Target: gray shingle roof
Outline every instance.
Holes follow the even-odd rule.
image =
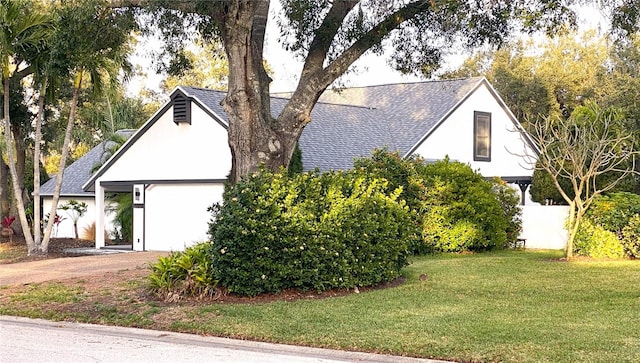
[[[374,149],[385,147],[392,151],[398,151],[405,156],[413,152],[420,142],[485,79],[478,77],[468,79],[421,82],[350,88],[337,91],[327,90],[311,113],[312,122],[305,127],[300,139],[304,170],[335,170],[351,168],[355,158],[370,156]],[[82,187],[90,178],[89,171],[101,157],[103,146],[99,145],[66,169],[63,185],[63,195],[91,195],[91,192],[84,192]],[[226,127],[228,123],[227,116],[220,104],[227,92],[179,85],[177,90],[194,99]],[[285,107],[288,94],[279,94],[272,97],[272,113],[277,114]],[[54,182],[54,178],[42,186],[42,195],[52,194]],[[159,113],[167,109],[166,104]],[[144,128],[150,127],[149,122]]]
[[[87,153],[64,169],[64,175],[61,190],[61,196],[93,196],[94,192],[85,192],[82,188],[83,184],[91,177],[91,170],[97,163],[105,161],[100,159],[102,159],[104,150],[109,148],[114,142],[108,141],[101,143],[93,148]],[[54,191],[57,176],[54,176],[42,185],[39,192],[43,196],[52,196]],[[128,139],[136,130],[119,130],[116,133]]]
[[[179,86],[178,89],[182,90],[186,95],[192,97],[196,99],[205,107],[219,118],[219,121],[223,121],[228,126],[228,120],[226,114],[222,108],[221,103],[222,99],[226,96],[226,91],[220,91],[208,89],[185,86]]]
[[[432,131],[484,78],[477,77],[465,79],[421,82],[350,88],[337,91],[328,90],[322,96],[311,113],[312,122],[305,127],[300,139],[304,170],[312,170],[316,168],[323,170],[352,168],[354,158],[370,156],[374,149],[385,147],[393,151],[398,151],[403,155],[410,154],[426,134]],[[219,104],[226,92],[189,87],[179,87],[198,100],[228,123],[226,115]],[[276,114],[282,110],[290,94],[283,93],[272,97],[272,111]]]
[[[354,157],[369,157],[374,149],[386,147],[391,151],[398,151],[404,156],[413,152],[418,143],[442,121],[484,78],[478,77],[468,79],[397,84],[344,89],[338,92],[328,91],[324,93],[312,114],[312,122],[306,126],[300,140],[304,167],[307,171],[316,167],[322,170],[335,169],[347,169],[352,167]],[[364,106],[356,107],[335,106],[335,104]],[[333,112],[327,112],[327,107],[337,107]]]

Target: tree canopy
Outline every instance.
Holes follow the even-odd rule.
[[[223,45],[229,65],[228,94],[222,104],[229,117],[229,143],[232,153],[232,181],[255,171],[262,164],[273,170],[288,164],[304,126],[311,121],[310,114],[321,93],[348,70],[353,63],[365,53],[391,50],[390,63],[399,71],[429,74],[440,66],[444,52],[456,46],[474,47],[487,44],[502,44],[516,31],[554,33],[563,26],[575,24],[575,15],[563,1],[547,0],[496,2],[492,1],[374,0],[280,0],[281,12],[276,19],[280,27],[280,40],[288,50],[304,61],[298,84],[285,108],[277,115],[272,114],[269,98],[270,78],[264,67],[264,42],[271,0],[176,1],[164,0],[111,0],[114,7],[135,7],[154,20],[144,22],[158,27],[165,37],[168,53],[175,55],[166,67],[172,69],[188,62],[184,52],[182,39],[195,31],[204,39],[219,39]]]

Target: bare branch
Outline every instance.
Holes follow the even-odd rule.
[[[572,209],[569,221],[569,238],[566,256],[571,257],[573,240],[578,229],[577,226],[592,203],[595,197],[613,189],[630,175],[635,173],[635,161],[640,152],[635,146],[631,134],[621,135],[616,129],[616,125],[620,124],[620,120],[615,119],[614,113],[602,110],[593,103],[582,107],[587,110],[588,118],[575,113],[567,119],[559,117],[547,117],[534,124],[531,137],[540,149],[537,169],[547,171],[555,187]],[[571,184],[571,190],[564,190],[561,181],[566,180]],[[532,160],[534,155],[527,155]]]

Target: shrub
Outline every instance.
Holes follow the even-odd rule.
[[[458,162],[452,162],[447,159],[426,165],[423,178],[426,194],[422,203],[420,213],[423,217],[423,235],[425,245],[432,246],[437,250],[454,252],[487,250],[497,247],[504,247],[506,243],[506,233],[508,222],[497,198],[492,189],[491,183],[483,179],[481,175],[473,171],[468,165]]]
[[[390,189],[401,187],[403,191],[401,198],[405,199],[408,206],[415,211],[415,223],[422,227],[422,240],[411,246],[411,250],[415,253],[422,254],[436,251],[457,252],[486,250],[506,245],[508,233],[510,238],[517,238],[521,228],[520,210],[517,206],[519,198],[514,190],[505,185],[495,187],[467,165],[459,162],[452,162],[447,159],[427,164],[423,158],[413,156],[404,160],[398,153],[390,153],[385,150],[376,150],[370,159],[360,159],[355,162],[355,167],[375,176],[388,180]]]
[[[231,292],[249,296],[291,288],[325,290],[332,288],[347,288],[370,285],[398,278],[401,268],[407,264],[407,242],[415,231],[411,222],[409,209],[398,198],[400,189],[389,194],[386,180],[367,177],[364,173],[356,171],[324,173],[306,173],[289,176],[282,172],[276,173],[261,171],[224,190],[223,205],[212,209],[213,215],[210,232],[214,241],[212,248],[214,277]]]
[[[211,250],[211,243],[205,242],[187,248],[184,252],[175,252],[165,257],[159,257],[158,261],[150,266],[152,272],[149,277],[150,287],[156,294],[164,300],[174,302],[186,295],[200,297],[213,295],[217,284],[213,277],[211,266],[211,258],[209,254]]]
[[[398,152],[389,152],[385,149],[378,149],[373,152],[372,157],[357,159],[354,163],[354,168],[363,171],[368,174],[382,178],[387,179],[389,189],[394,190],[398,188],[402,188],[402,197],[411,209],[418,210],[424,197],[425,191],[425,187],[422,179],[426,165],[425,160],[418,156],[410,156],[409,158],[403,159]]]
[[[622,258],[625,254],[621,243],[616,234],[603,228],[602,226],[594,223],[588,218],[584,218],[581,223],[574,242],[574,250],[575,254],[595,258]]]
[[[632,216],[640,213],[640,195],[626,192],[617,192],[609,195],[596,197],[591,205],[586,215],[592,222],[601,226],[606,230],[614,232],[620,236],[623,229],[629,222]]]
[[[623,228],[622,233],[622,241],[621,239],[622,246],[626,255],[633,258],[640,258],[640,215],[636,214],[630,218],[629,223]]]
[[[497,177],[494,177],[492,188],[499,202],[507,222],[506,233],[507,241],[507,245],[515,243],[517,239],[522,231],[522,210],[519,206],[520,202],[520,197],[515,189],[511,187],[504,181]]]

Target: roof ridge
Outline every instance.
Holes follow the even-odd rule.
[[[185,89],[189,88],[190,89],[205,91],[210,92],[222,93],[226,93],[228,91],[224,90],[219,90],[211,88],[200,87],[185,85],[179,85],[175,87]]]
[[[449,79],[426,80],[401,82],[389,83],[374,85],[358,86],[342,87],[332,88],[328,88],[327,91],[340,90],[370,88],[389,86],[404,85],[424,84],[431,83],[441,83],[459,81],[473,80],[485,78],[484,76],[475,76],[473,77],[465,77]],[[287,93],[285,92],[277,92],[280,93]]]

